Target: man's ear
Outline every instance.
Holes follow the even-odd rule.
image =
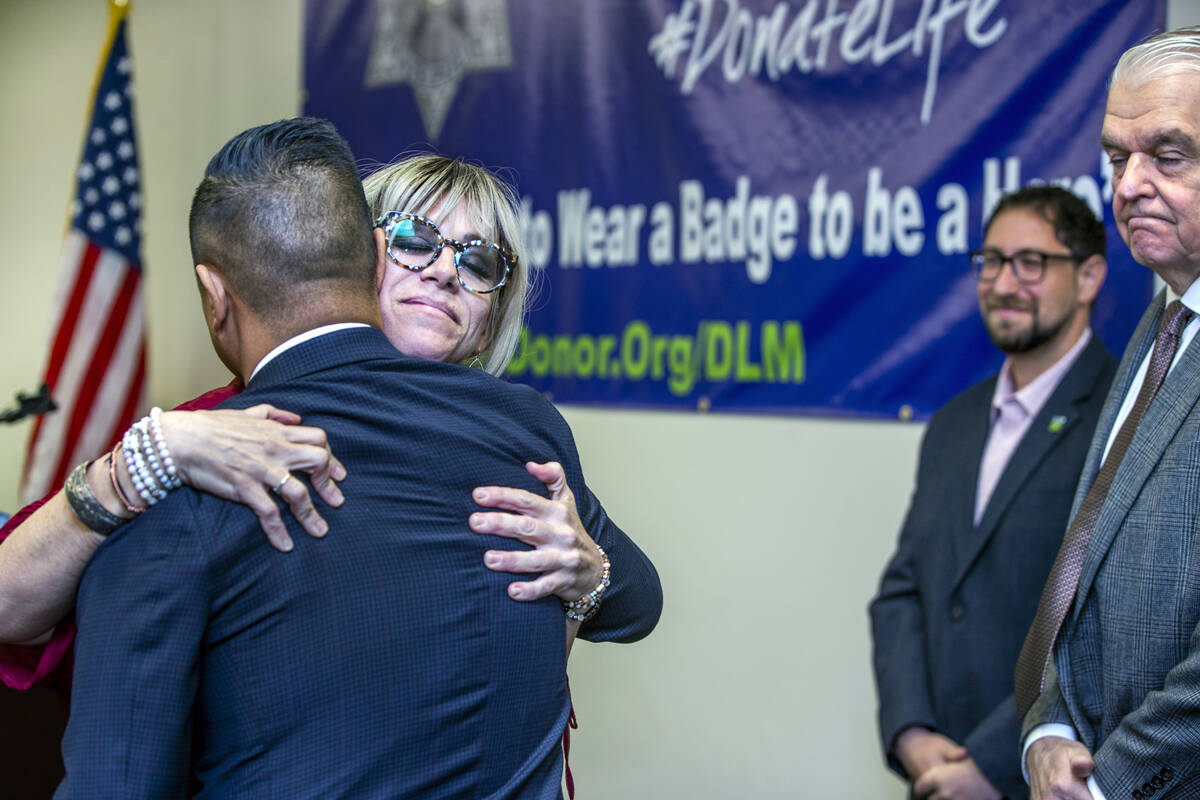
[[[1076,278],[1078,298],[1081,303],[1091,305],[1095,300],[1105,280],[1107,273],[1107,263],[1105,257],[1099,254],[1094,254],[1083,261],[1076,270]]]
[[[387,262],[386,251],[386,239],[382,228],[375,227],[373,231],[377,249],[377,259],[375,289],[377,294],[380,291],[386,271]]]
[[[196,264],[195,269],[198,283],[200,287],[206,323],[214,334],[227,325],[231,311],[231,299],[224,278],[215,269],[203,264]]]

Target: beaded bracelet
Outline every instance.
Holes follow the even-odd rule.
[[[153,407],[149,415],[135,422],[124,434],[121,444],[127,468],[138,494],[149,506],[166,497],[168,492],[181,486],[182,482],[165,440],[160,421],[162,411],[161,407]],[[115,479],[115,471],[111,477],[126,507],[134,510],[120,491]]]
[[[147,466],[162,489],[163,495],[171,488],[168,484],[166,473],[158,457],[150,429],[149,417],[144,417],[135,424],[139,433],[139,439]]]
[[[183,481],[179,478],[176,466],[171,456],[166,444],[160,421],[162,409],[156,406],[152,408],[148,417],[151,436],[159,459],[162,465],[165,475],[164,487],[170,491],[181,486]]]
[[[167,496],[167,491],[156,482],[152,471],[148,468],[141,447],[142,431],[139,420],[126,431],[122,441],[122,445],[127,466],[138,493],[148,505],[153,505]]]
[[[599,584],[590,592],[572,602],[563,601],[564,610],[568,619],[583,622],[588,620],[598,612],[603,594],[610,584],[610,562],[603,548],[597,545],[597,549],[602,560],[602,575]]]

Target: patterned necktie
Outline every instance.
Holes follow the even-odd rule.
[[[1147,372],[1133,407],[1118,433],[1094,481],[1069,526],[1040,598],[1036,614],[1017,661],[1015,673],[1015,694],[1018,711],[1023,718],[1042,690],[1054,643],[1074,599],[1088,546],[1097,520],[1117,470],[1149,405],[1162,383],[1177,350],[1182,332],[1194,314],[1177,300],[1168,305],[1160,322]]]

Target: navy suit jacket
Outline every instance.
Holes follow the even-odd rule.
[[[554,798],[560,795],[562,733],[570,707],[565,682],[565,622],[558,599],[516,603],[504,591],[513,577],[482,567],[485,549],[525,547],[516,541],[472,533],[466,526],[476,485],[501,484],[545,492],[522,466],[527,460],[561,460],[586,527],[610,554],[614,586],[587,632],[591,638],[632,640],[650,632],[662,605],[657,577],[649,561],[605,515],[584,483],[569,428],[551,405],[533,390],[460,367],[404,358],[376,328],[332,332],[296,346],[269,362],[227,408],[271,402],[326,430],[332,448],[348,469],[343,508],[319,508],[331,526],[326,539],[311,539],[288,517],[296,548],[288,555],[272,551],[248,508],[189,490],[179,490],[112,535],[94,556],[79,587],[77,655],[70,722],[63,745],[67,774],[58,797],[183,797],[191,765],[201,786],[199,797],[362,798]]]
[[[952,398],[931,420],[922,443],[916,487],[894,556],[885,569],[878,593],[871,606],[880,733],[891,766],[904,774],[891,749],[898,734],[907,726],[920,725],[939,731],[964,746],[997,789],[1012,799],[1029,795],[1017,761],[1020,724],[1012,694],[1014,665],[1063,535],[1077,482],[1117,362],[1094,337],[1061,381],[1016,448],[994,490],[978,526],[973,521],[980,462],[989,431],[995,376]]]

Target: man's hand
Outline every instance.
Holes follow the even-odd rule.
[[[990,782],[979,769],[974,760],[970,757],[934,766],[921,775],[914,783],[914,791],[917,796],[929,798],[933,800],[1000,800],[1001,794]]]
[[[1029,746],[1026,757],[1031,789],[1031,800],[1093,800],[1086,783],[1095,768],[1092,756],[1082,743],[1056,736],[1047,736],[1034,742]]]
[[[894,745],[894,751],[910,778],[917,779],[934,767],[966,758],[966,749],[947,737],[923,727],[910,727],[901,732]]]

